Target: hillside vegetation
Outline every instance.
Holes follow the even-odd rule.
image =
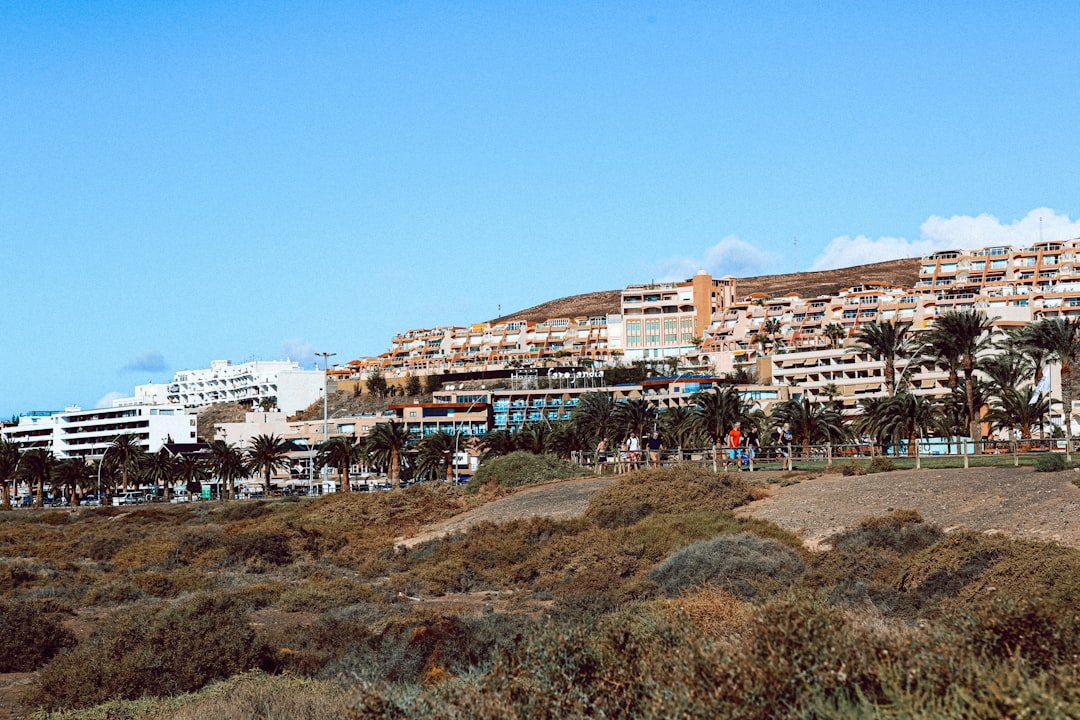
[[[319,498],[53,511],[17,511],[0,515],[0,658],[19,658],[6,669],[35,672],[22,701],[40,717],[89,718],[529,718],[1080,717],[1080,630],[1074,602],[1080,591],[1080,564],[1074,549],[928,526],[915,511],[897,510],[838,535],[823,552],[809,553],[797,537],[772,524],[732,514],[762,492],[743,475],[685,468],[631,472],[594,496],[583,517],[559,521],[535,517],[476,525],[467,531],[404,549],[392,541],[484,503],[489,495],[435,483],[373,494],[340,494]],[[42,652],[17,655],[29,643]]]

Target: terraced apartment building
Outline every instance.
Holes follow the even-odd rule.
[[[360,378],[375,370],[389,377],[561,365],[603,367],[639,361],[673,363],[679,370],[714,375],[739,373],[763,385],[790,387],[795,396],[836,400],[853,409],[860,398],[884,393],[883,365],[855,347],[853,338],[867,322],[908,322],[916,333],[932,328],[935,318],[951,310],[979,310],[1000,326],[1016,326],[1046,317],[1080,317],[1080,238],[1042,242],[1026,247],[995,246],[934,252],[920,259],[918,280],[913,287],[871,281],[819,297],[740,295],[735,277],[714,278],[703,271],[685,281],[630,285],[619,292],[619,307],[608,314],[409,330],[394,337],[389,350],[376,358],[364,358],[330,370],[335,378]],[[917,394],[946,393],[944,373],[916,366],[901,368],[902,380]]]

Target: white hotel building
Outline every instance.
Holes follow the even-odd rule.
[[[59,412],[38,412],[20,416],[17,424],[2,428],[2,438],[24,449],[41,448],[51,449],[58,458],[73,458],[99,459],[118,435],[132,434],[138,438],[143,449],[155,453],[166,442],[191,443],[196,441],[196,416],[174,406],[131,404],[131,400],[116,401],[113,407],[87,410],[71,407]]]
[[[276,407],[286,414],[293,414],[306,408],[320,397],[323,391],[324,373],[320,370],[303,370],[296,361],[251,361],[234,365],[230,360],[213,360],[210,368],[178,371],[171,383],[142,385],[135,388],[136,397],[144,401],[187,408],[197,408],[217,403],[235,402],[254,407],[267,398],[276,399]]]

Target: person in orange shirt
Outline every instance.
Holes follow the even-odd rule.
[[[741,445],[741,423],[736,422],[728,433],[727,438],[729,453],[729,458],[738,462]]]

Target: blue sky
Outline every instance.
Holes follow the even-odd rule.
[[[215,359],[292,358],[312,367],[314,351],[336,352],[335,362],[384,351],[397,330],[481,321],[565,295],[688,276],[698,269],[739,276],[848,265],[952,247],[1080,236],[1080,4],[1055,2],[795,3],[660,2],[431,3],[28,2],[0,4],[0,309],[0,417],[76,404],[84,407]]]

